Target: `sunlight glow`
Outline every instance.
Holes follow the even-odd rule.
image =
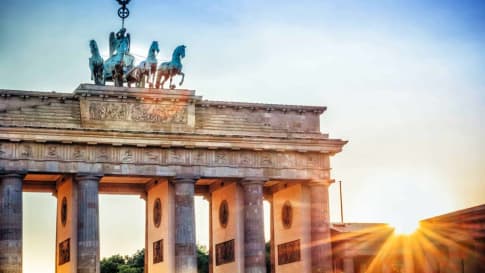
[[[408,221],[404,220],[402,221],[394,223],[391,223],[391,225],[394,229],[394,234],[397,235],[410,235],[416,232],[419,227],[419,222],[417,221]]]

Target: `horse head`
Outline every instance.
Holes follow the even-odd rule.
[[[153,41],[151,44],[150,48],[149,49],[149,53],[157,54],[160,51],[158,41]]]
[[[95,40],[90,40],[90,43],[89,43],[92,56],[100,56],[99,49]]]
[[[185,56],[185,52],[186,46],[184,45],[180,45],[176,47],[173,53],[173,59],[174,59],[180,56],[182,58],[186,57]]]

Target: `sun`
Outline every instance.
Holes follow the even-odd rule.
[[[398,221],[390,224],[394,229],[394,234],[397,235],[410,235],[414,233],[419,227],[419,222],[417,221],[407,221],[403,219],[402,221]]]

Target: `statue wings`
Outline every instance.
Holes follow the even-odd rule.
[[[117,40],[114,32],[111,32],[109,35],[109,56],[112,56],[117,47]]]

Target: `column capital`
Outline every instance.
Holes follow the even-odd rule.
[[[0,178],[23,178],[28,173],[24,171],[1,171],[0,174]]]
[[[101,173],[77,173],[75,176],[75,180],[79,181],[80,180],[100,180],[104,175]]]
[[[175,183],[190,183],[195,184],[199,179],[199,177],[194,175],[176,175],[170,179],[169,178],[170,182]]]
[[[242,179],[241,178],[241,182],[240,180],[242,186],[248,185],[259,184],[263,185],[265,182],[269,180],[268,178],[264,177],[246,177]]]
[[[324,186],[328,187],[336,181],[332,179],[311,179],[307,185],[312,186]]]

